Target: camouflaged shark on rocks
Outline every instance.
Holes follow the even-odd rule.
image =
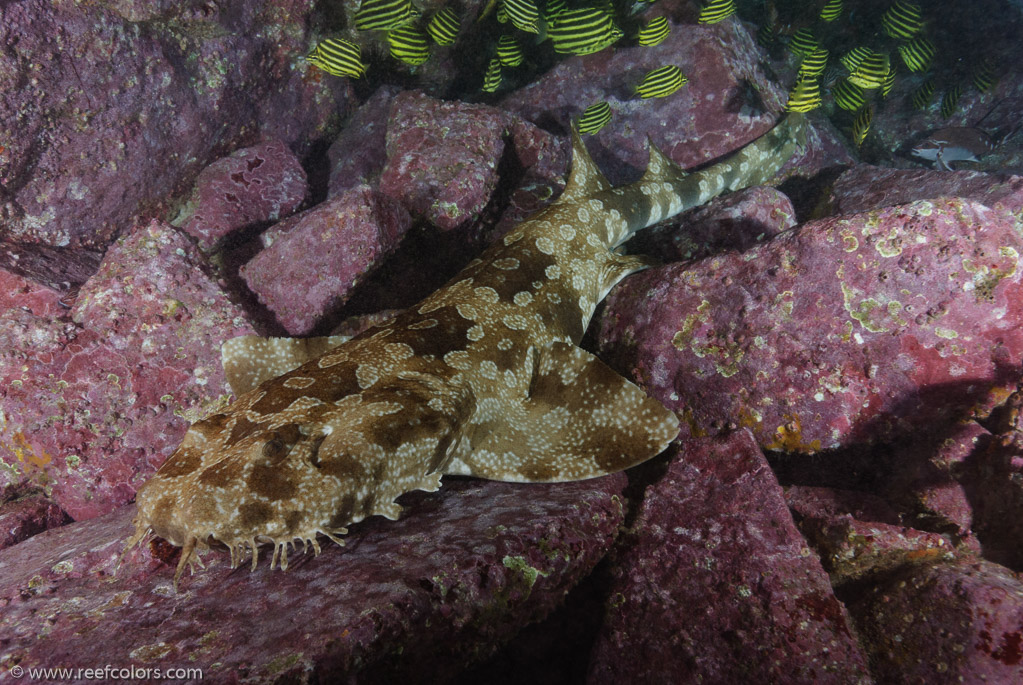
[[[233,567],[249,552],[255,570],[260,543],[274,545],[271,567],[288,568],[288,549],[300,541],[319,554],[318,534],[341,544],[348,525],[377,514],[396,520],[402,510],[394,499],[411,490],[436,491],[446,473],[517,482],[556,482],[592,478],[625,469],[659,454],[679,433],[676,416],[578,345],[597,305],[617,282],[649,263],[615,250],[633,233],[726,191],[767,182],[804,141],[803,116],[792,114],[755,142],[703,171],[686,174],[651,146],[649,167],[638,183],[612,189],[590,158],[577,134],[573,139],[573,162],[566,188],[556,202],[511,231],[446,285],[409,310],[349,340],[240,338],[224,344],[224,367],[237,400],[225,411],[192,425],[174,454],[138,492],[135,531],[125,550],[154,534],[183,549],[174,577],[176,585],[185,567],[201,562],[198,553],[216,542],[230,549]]]

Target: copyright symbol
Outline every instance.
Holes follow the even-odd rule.
[[[24,675],[24,671],[23,667],[19,666],[15,666],[10,669],[10,674],[16,679],[20,678]]]

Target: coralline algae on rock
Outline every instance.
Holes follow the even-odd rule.
[[[91,518],[131,501],[139,474],[148,475],[167,457],[191,421],[228,396],[219,357],[219,341],[234,336],[254,333],[238,307],[229,301],[218,284],[202,271],[203,260],[191,240],[168,225],[155,221],[128,233],[108,251],[98,273],[84,285],[71,312],[73,321],[32,317],[26,312],[7,312],[21,317],[2,329],[0,356],[0,402],[6,419],[0,423],[0,457],[5,467],[17,470],[37,486],[51,488],[54,501],[75,519]]]
[[[1005,399],[1019,379],[1019,359],[1023,352],[1022,265],[1023,241],[1012,215],[969,201],[948,198],[883,209],[877,212],[812,222],[740,254],[722,254],[691,265],[674,264],[631,277],[611,294],[601,327],[601,349],[622,371],[634,373],[651,393],[683,417],[684,431],[696,435],[716,432],[730,423],[751,428],[763,448],[807,453],[862,442],[882,442],[911,431],[945,424],[971,413],[984,413]]]

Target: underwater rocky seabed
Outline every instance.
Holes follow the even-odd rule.
[[[613,99],[616,117],[587,146],[613,183],[634,181],[645,166],[645,137],[687,168],[720,156],[766,132],[778,116],[752,106],[750,88],[772,113],[783,106],[793,70],[766,59],[749,26],[733,18],[715,26],[696,26],[696,3],[662,0],[654,8],[672,19],[672,35],[656,48],[620,48],[566,60],[533,82],[484,102],[443,101],[452,58],[425,65],[421,91],[398,79],[385,87],[326,76],[297,60],[336,10],[303,2],[124,0],[81,4],[25,1],[0,5],[0,241],[0,547],[0,674],[12,667],[201,667],[210,682],[313,682],[349,674],[354,681],[591,682],[1020,682],[1023,678],[1023,329],[1023,185],[1020,135],[968,170],[938,173],[885,153],[934,128],[975,122],[998,104],[997,126],[1023,113],[1023,80],[1009,42],[994,92],[966,95],[951,121],[909,109],[905,88],[879,111],[863,155],[884,166],[866,166],[824,115],[812,114],[809,147],[783,170],[778,185],[733,193],[637,237],[635,247],[666,262],[619,284],[589,331],[586,345],[680,415],[684,433],[666,454],[630,472],[576,484],[516,485],[450,477],[439,492],[407,495],[401,521],[369,520],[353,527],[346,546],[295,560],[288,572],[229,570],[226,552],[206,554],[206,570],[170,588],[176,549],[156,543],[129,554],[113,575],[132,518],[134,492],[176,447],[189,424],[230,400],[217,355],[220,341],[240,334],[301,335],[358,329],[377,312],[408,306],[441,284],[486,244],[557,195],[568,163],[567,121],[595,99]],[[954,26],[996,37],[1020,21],[1009,3],[945,3]],[[629,80],[670,60],[682,65],[690,83],[671,98],[628,100]]]

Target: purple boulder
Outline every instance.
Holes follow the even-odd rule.
[[[267,247],[241,268],[240,273],[250,288],[275,315],[287,331],[293,335],[309,334],[347,299],[352,288],[388,254],[394,249],[411,224],[409,214],[398,202],[362,184],[287,221],[285,227],[268,229],[272,236],[263,239]]]
[[[765,449],[807,453],[859,443],[882,442],[996,406],[1019,381],[1018,359],[1023,352],[1023,310],[1013,304],[1023,298],[1022,240],[1013,216],[967,200],[944,199],[888,208],[876,212],[809,223],[741,253],[726,253],[690,265],[676,264],[647,271],[627,280],[611,293],[601,324],[600,348],[619,369],[641,378],[648,391],[683,417],[683,432],[695,435],[717,432],[728,424],[749,427]]]
[[[781,489],[750,433],[744,430],[721,439],[684,440],[672,450],[673,459],[665,476],[646,491],[634,529],[613,566],[607,619],[594,650],[589,683],[757,682],[762,683],[859,683],[868,680],[867,663],[852,634],[846,610],[833,594],[826,574],[795,527]]]
[[[207,167],[199,174],[191,202],[192,215],[183,223],[183,230],[197,239],[203,249],[210,249],[231,232],[253,224],[278,221],[292,213],[302,202],[308,190],[306,175],[298,160],[282,141],[269,141],[256,146],[241,149]]]

